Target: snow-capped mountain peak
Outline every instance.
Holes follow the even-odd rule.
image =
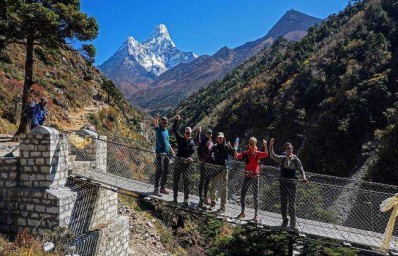
[[[174,48],[176,47],[174,43],[171,39],[167,28],[164,24],[160,24],[156,26],[156,27],[149,37],[143,44],[150,48],[154,51],[161,52],[163,52],[169,48]]]
[[[165,24],[160,24],[158,25],[157,25],[152,33],[151,32],[150,38],[154,38],[159,37],[167,38],[171,40],[170,37],[168,30],[168,29]]]
[[[184,52],[177,49],[169,34],[167,27],[163,24],[159,24],[155,28],[148,39],[141,43],[131,36],[126,40],[113,56],[101,65],[99,66],[102,71],[112,79],[115,75],[120,76],[120,65],[123,65],[126,69],[136,73],[139,73],[143,76],[151,79],[158,76],[167,70],[181,63],[189,62],[197,58],[199,56],[191,52]],[[145,74],[142,70],[146,70]]]

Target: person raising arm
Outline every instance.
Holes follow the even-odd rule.
[[[297,179],[296,174],[298,171],[301,175],[303,182],[308,182],[301,162],[296,155],[293,154],[293,145],[290,143],[286,143],[284,146],[285,151],[285,155],[279,155],[275,154],[273,146],[274,145],[274,141],[273,137],[270,141],[270,157],[275,161],[280,164],[281,168],[280,177],[280,191],[281,209],[281,213],[283,221],[281,227],[282,228],[286,228],[289,222],[287,216],[289,212],[290,220],[290,228],[297,229],[296,222],[296,214],[295,216],[296,208],[296,184],[295,180]]]
[[[261,158],[266,158],[268,155],[267,143],[266,140],[263,140],[264,152],[258,151],[256,145],[258,140],[254,137],[250,137],[248,143],[248,150],[241,153],[235,152],[235,157],[239,160],[243,158],[246,164],[245,171],[245,179],[242,187],[241,194],[241,212],[237,218],[240,219],[245,217],[245,198],[249,187],[252,187],[254,196],[255,204],[254,206],[255,210],[253,221],[258,222],[258,199],[259,181],[260,169],[259,162]]]

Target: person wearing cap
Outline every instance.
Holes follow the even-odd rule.
[[[227,163],[233,153],[233,150],[231,145],[225,141],[224,133],[220,132],[217,135],[217,141],[216,145],[211,148],[211,152],[213,153],[214,157],[214,162],[217,166],[215,176],[212,172],[213,178],[211,181],[210,190],[210,199],[211,201],[210,206],[213,207],[216,205],[215,197],[216,187],[218,184],[221,189],[221,203],[220,207],[219,212],[224,213],[226,209],[226,205],[228,196],[228,174]]]
[[[45,121],[47,117],[47,113],[46,106],[48,101],[46,97],[42,97],[39,103],[35,105],[33,112],[33,121],[31,125],[31,129],[35,128],[35,127],[40,125],[44,125]]]
[[[155,162],[156,168],[154,190],[153,195],[160,196],[162,195],[159,193],[165,194],[169,194],[165,187],[167,182],[167,179],[169,171],[169,160],[168,155],[170,154],[174,155],[174,151],[170,145],[169,138],[169,132],[167,128],[168,121],[167,117],[162,117],[159,124],[159,119],[160,115],[156,114],[154,121],[156,141],[156,158]],[[158,189],[160,184],[160,190]]]
[[[280,182],[280,191],[281,209],[281,213],[283,221],[281,227],[282,228],[286,228],[289,223],[287,216],[289,212],[290,220],[290,228],[295,229],[297,228],[296,224],[296,218],[295,214],[296,206],[296,183],[297,177],[296,173],[299,172],[301,176],[303,182],[308,182],[301,162],[297,156],[293,154],[293,146],[291,143],[287,143],[284,145],[285,153],[284,155],[276,155],[273,148],[274,142],[274,138],[271,138],[270,143],[270,157],[275,161],[281,165]]]
[[[202,134],[202,129],[203,128],[199,127],[198,134],[196,141],[198,144],[198,154],[200,162],[200,169],[199,192],[199,202],[198,207],[201,208],[203,207],[203,204],[210,205],[210,203],[207,198],[208,187],[211,179],[214,175],[208,171],[208,164],[213,163],[213,154],[211,151],[211,149],[214,145],[212,141],[212,129],[207,129],[204,137]]]
[[[192,157],[194,153],[195,145],[193,140],[191,136],[193,130],[189,127],[186,127],[185,130],[184,135],[181,135],[178,130],[179,130],[179,122],[181,119],[180,115],[176,115],[173,125],[173,131],[177,141],[178,145],[176,167],[174,172],[173,189],[173,202],[177,204],[178,193],[178,189],[181,173],[183,177],[184,193],[184,205],[187,206],[188,204],[189,194],[190,176],[190,172],[192,165],[193,159]]]
[[[250,137],[248,141],[248,150],[241,153],[235,152],[235,157],[240,160],[244,159],[246,164],[245,171],[245,177],[242,188],[241,193],[241,212],[237,218],[240,219],[245,217],[245,200],[248,189],[252,186],[254,201],[254,214],[253,221],[258,222],[258,197],[259,183],[260,169],[259,162],[261,158],[266,158],[268,155],[268,151],[266,139],[262,141],[264,148],[264,152],[258,151],[257,148],[257,139],[254,137]]]

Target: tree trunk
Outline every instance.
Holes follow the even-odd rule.
[[[34,37],[32,36],[28,36],[26,46],[25,72],[25,76],[23,93],[22,98],[22,108],[19,127],[15,135],[14,136],[14,140],[19,135],[23,133],[27,133],[28,131],[29,126],[28,119],[28,108],[30,97],[30,93],[33,82],[33,59],[34,41]]]

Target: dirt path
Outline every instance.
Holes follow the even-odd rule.
[[[71,130],[78,130],[84,125],[89,123],[88,121],[88,117],[91,113],[95,114],[99,112],[101,110],[106,107],[105,105],[101,105],[95,106],[91,105],[83,108],[76,111],[71,111],[69,114],[69,123],[60,125],[61,130],[62,129]]]

